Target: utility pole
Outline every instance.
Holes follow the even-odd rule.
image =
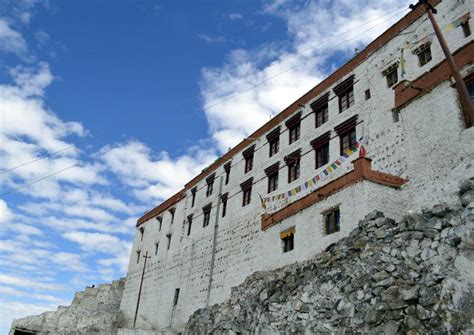
[[[455,80],[457,90],[459,95],[464,121],[467,129],[468,128],[474,125],[474,105],[471,99],[467,88],[463,80],[445,39],[437,22],[434,16],[438,11],[430,4],[429,0],[419,0],[417,4],[408,6],[413,10],[419,6],[423,5],[430,20],[438,40],[446,58],[448,64],[451,69],[452,74]]]
[[[219,183],[219,191],[217,200],[215,220],[214,228],[213,241],[211,258],[209,278],[207,294],[206,301],[206,308],[209,307],[210,296],[211,292],[213,276],[215,261],[216,244],[217,240],[218,228],[218,224],[220,213],[220,207],[222,192],[223,180],[223,176],[220,176]]]
[[[138,314],[139,306],[141,295],[144,277],[147,259],[152,257],[150,256],[148,256],[148,252],[147,250],[144,256],[143,254],[144,260],[145,258],[143,268],[140,285],[138,295],[136,308],[133,326],[134,329],[136,327],[136,323]]]

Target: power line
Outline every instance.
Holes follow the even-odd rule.
[[[8,172],[12,171],[19,168],[33,163],[47,158],[50,157],[54,156],[59,153],[69,150],[75,147],[75,145],[71,145],[71,146],[65,148],[52,153],[47,155],[21,164],[5,170],[0,171],[0,174],[4,174]]]
[[[390,15],[393,13],[408,9],[406,7],[402,7],[390,12],[385,14],[372,20],[366,22],[356,27],[335,35],[333,35],[329,38],[324,40],[324,42],[312,45],[295,53],[294,53],[287,57],[280,59],[280,62],[283,62],[293,58],[305,52],[313,49],[320,46],[328,43],[335,38],[341,36],[358,29],[368,24],[376,21],[382,18]],[[224,84],[217,87],[211,88],[203,91],[203,93],[209,93],[221,89],[230,85],[239,82],[251,76],[249,75],[243,77],[232,80]],[[273,65],[269,66],[272,67]]]
[[[82,163],[80,162],[79,162],[72,165],[66,167],[62,169],[56,171],[43,177],[42,177],[31,182],[23,185],[17,188],[11,190],[0,195],[2,197],[10,194],[30,186],[47,179],[58,174],[77,166],[78,166]],[[111,147],[111,148],[90,156],[89,158],[93,158],[99,156],[99,155],[103,155],[109,152],[115,148],[116,147]]]
[[[305,62],[301,62],[295,66],[287,69],[260,82],[250,87],[245,90],[219,101],[216,103],[203,109],[204,111],[210,109],[227,101],[243,94],[259,86],[264,83],[281,75],[297,67],[306,63],[308,61],[303,61]],[[74,167],[78,166],[80,162],[77,163],[57,171],[14,189],[11,190],[0,195],[1,196],[5,196],[40,182]],[[380,25],[386,21],[377,24],[359,34],[336,45],[338,46],[353,40],[363,34],[369,31],[375,27]],[[39,160],[47,158],[47,156],[23,164],[19,166],[12,168],[8,170],[2,171],[2,174],[20,167],[30,164]],[[90,158],[100,155],[102,155],[114,149],[112,146],[111,148],[101,153],[97,153],[96,155],[92,155]],[[398,9],[390,13],[380,17],[381,18],[396,12],[400,11],[402,9]],[[70,149],[70,147],[68,147],[50,155],[51,156],[62,151]],[[378,18],[361,25],[362,26],[379,19]],[[398,12],[389,18],[389,20],[398,15]],[[300,53],[310,49],[308,48],[300,52]],[[232,197],[239,193],[239,192],[231,196]],[[349,32],[357,28],[347,31]],[[259,149],[263,147],[262,145]],[[281,131],[284,132],[285,130]]]

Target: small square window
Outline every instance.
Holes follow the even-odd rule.
[[[461,23],[461,25],[463,32],[464,36],[467,37],[471,35],[471,30],[469,20],[464,21],[466,22]]]
[[[386,74],[387,85],[389,88],[396,84],[398,81],[398,73],[397,68],[393,69],[393,70]]]
[[[282,242],[282,246],[283,252],[284,253],[288,252],[294,249],[294,242],[295,228],[293,227],[285,231],[281,232],[280,233],[280,238]]]
[[[365,92],[365,100],[369,100],[371,97],[371,93],[370,89],[367,89]]]
[[[423,66],[431,61],[432,57],[431,52],[431,45],[430,43],[426,43],[414,50],[414,52],[418,57],[420,67],[421,66]]]
[[[340,213],[339,208],[336,208],[329,211],[324,214],[324,230],[326,235],[327,235],[340,231]]]

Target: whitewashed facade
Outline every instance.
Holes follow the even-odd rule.
[[[444,201],[456,201],[459,180],[474,175],[474,127],[466,128],[461,113],[457,92],[450,80],[443,79],[439,70],[446,60],[435,37],[430,42],[432,59],[421,67],[415,52],[422,42],[429,41],[432,28],[426,16],[417,11],[410,14],[397,23],[353,59],[257,131],[188,184],[173,201],[139,222],[130,260],[121,307],[129,322],[120,334],[147,334],[182,331],[190,315],[197,309],[224,301],[232,289],[253,272],[273,269],[298,261],[303,261],[349,233],[366,214],[376,208],[395,219],[408,210],[417,210]],[[340,138],[336,127],[356,116],[356,139],[363,138],[373,169],[394,176],[400,176],[408,181],[399,188],[367,180],[361,180],[336,191],[263,230],[261,216],[264,212],[258,195],[265,197],[289,191],[320,173],[327,165],[315,170],[315,152],[310,142],[330,131],[329,163],[340,157]],[[474,34],[468,35],[460,25],[445,33],[451,51],[458,55],[463,77],[471,79],[474,72]],[[443,27],[473,10],[473,2],[450,0],[437,4],[439,24]],[[353,76],[354,104],[342,112],[334,88]],[[328,93],[328,121],[319,127],[315,128],[315,114],[310,105]],[[301,148],[300,177],[289,184],[285,157]],[[329,235],[323,229],[326,210],[336,207],[340,210],[340,231]],[[316,186],[314,192],[353,170],[352,160],[358,157],[356,153]],[[301,137],[290,145],[286,121],[301,112]],[[267,194],[268,180],[265,169],[278,162],[280,166],[277,191]],[[140,332],[132,331],[144,256],[147,251],[150,258],[147,262],[136,327]],[[279,152],[270,157],[267,134],[280,126]],[[284,253],[280,233],[294,227],[294,249]],[[241,184],[253,176],[250,204],[243,206]],[[397,63],[398,84],[389,88],[384,70]],[[255,144],[253,169],[246,173],[243,152]],[[413,98],[403,100],[409,82],[417,83],[422,93]],[[215,172],[212,195],[206,196],[207,178]],[[221,194],[228,194],[226,216],[222,218],[222,202],[218,205]],[[212,205],[208,226],[204,227],[203,206]],[[225,183],[225,165],[231,162],[229,182]],[[195,201],[192,206],[192,188],[197,188]],[[188,237],[189,215],[193,215],[191,230]],[[298,198],[311,193],[307,190],[299,193]],[[403,60],[405,64],[405,75],[401,76]],[[175,211],[173,221],[170,209]],[[397,109],[397,101],[403,102]]]

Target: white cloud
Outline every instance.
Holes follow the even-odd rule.
[[[12,217],[12,214],[7,204],[4,200],[0,199],[0,225],[8,224],[8,223]]]
[[[209,44],[222,43],[227,41],[227,39],[225,37],[221,36],[213,36],[206,34],[198,34],[197,37],[203,41]]]
[[[230,20],[236,21],[234,20],[239,20],[243,19],[243,15],[239,13],[230,13],[228,16]]]
[[[342,52],[351,55],[355,47],[361,47],[373,39],[404,14],[402,10],[394,12],[397,8],[408,7],[408,2],[404,5],[395,0],[385,0],[381,1],[367,0],[358,2],[345,0],[333,1],[324,0],[298,3],[291,1],[266,1],[264,12],[283,19],[287,26],[288,38],[286,44],[270,43],[261,46],[260,50],[234,50],[230,52],[223,66],[202,69],[202,90],[203,104],[213,140],[221,152],[227,151],[228,147],[236,144],[274,116],[324,78],[332,68],[332,58],[335,52]],[[337,39],[330,37],[339,35]]]
[[[184,184],[197,174],[205,167],[215,160],[214,150],[194,148],[190,150],[188,154],[172,159],[165,151],[157,156],[153,155],[152,151],[142,143],[134,140],[117,146],[103,155],[103,159],[111,171],[121,177],[126,184],[134,189],[134,194],[144,201],[155,200],[163,200],[172,195],[184,186]]]
[[[13,53],[22,58],[27,58],[28,50],[26,43],[21,34],[17,31],[11,28],[11,23],[7,20],[3,18],[0,18],[0,51],[8,52]]]

